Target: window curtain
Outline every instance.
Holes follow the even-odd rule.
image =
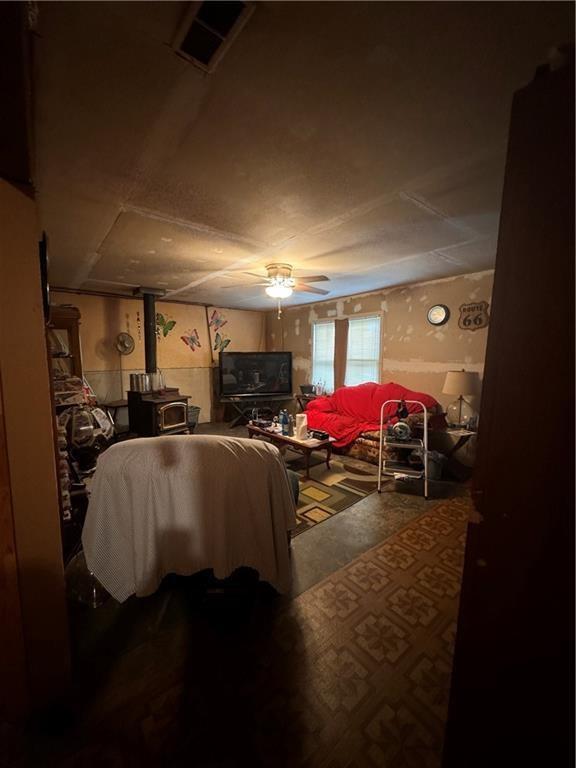
[[[347,355],[348,343],[348,333],[349,323],[347,318],[343,319],[335,319],[335,326],[334,355],[334,390],[344,386],[346,374]]]

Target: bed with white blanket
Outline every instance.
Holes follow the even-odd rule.
[[[82,536],[87,566],[109,593],[121,603],[131,595],[145,596],[154,592],[166,574],[189,575],[204,569],[213,569],[216,578],[225,578],[239,567],[246,566],[258,571],[261,579],[268,582],[280,592],[286,592],[290,585],[290,558],[287,532],[295,527],[295,507],[284,463],[277,448],[266,442],[222,436],[178,435],[129,440],[112,446],[100,457],[93,481],[90,501]]]

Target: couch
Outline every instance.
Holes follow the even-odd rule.
[[[430,429],[443,429],[446,425],[440,404],[430,395],[410,390],[403,386],[393,382],[382,384],[370,382],[355,386],[340,388],[331,396],[317,398],[308,404],[306,411],[309,428],[327,431],[335,440],[333,446],[336,451],[358,459],[377,464],[378,460],[380,432],[380,409],[386,400],[417,400],[423,402],[428,411],[428,425]],[[415,404],[406,404],[409,414],[406,420],[416,434],[421,433],[424,419],[422,408]],[[388,404],[385,409],[385,425],[397,422],[396,404]],[[397,451],[387,450],[386,458],[393,459],[397,458]]]

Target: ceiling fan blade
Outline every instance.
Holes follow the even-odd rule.
[[[331,279],[324,275],[318,275],[314,276],[299,276],[297,279],[302,282],[313,282],[328,281]]]
[[[267,276],[264,274],[260,273],[246,272],[241,273],[247,275],[257,277],[261,279],[266,279]]]
[[[325,295],[330,293],[330,291],[313,287],[308,285],[304,283],[297,283],[293,289],[296,292],[308,292],[321,295]]]
[[[223,286],[219,288],[223,290],[234,289],[250,288],[264,286],[269,286],[270,284],[269,282],[255,283],[250,282],[250,283],[235,284]]]

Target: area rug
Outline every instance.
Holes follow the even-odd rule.
[[[313,454],[310,463],[310,479],[305,479],[305,458],[291,453],[286,456],[286,464],[301,475],[300,490],[297,512],[297,527],[293,533],[295,536],[328,519],[348,508],[367,496],[377,491],[377,467],[366,462],[339,456],[331,456],[330,469],[326,468],[325,455]]]

